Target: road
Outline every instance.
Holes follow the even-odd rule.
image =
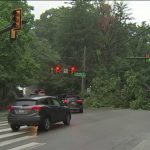
[[[33,133],[34,129],[36,132],[36,128],[31,128],[27,127],[21,128],[20,132],[12,132],[8,125],[5,117],[0,117],[0,150],[27,150],[31,149],[36,150],[150,150],[150,111],[121,109],[111,110],[95,110],[89,109],[91,110],[87,110],[82,114],[72,114],[72,119],[71,124],[68,128],[61,123],[54,125],[50,131],[46,132],[38,132],[37,135]]]

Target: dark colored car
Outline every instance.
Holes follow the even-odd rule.
[[[69,125],[70,124],[71,116],[70,109],[59,102],[56,97],[50,96],[33,96],[33,97],[17,99],[14,105],[9,107],[8,121],[13,131],[18,131],[21,125],[22,126],[26,125],[29,126],[38,126],[40,130],[41,129],[47,131],[51,126],[51,124],[63,121],[63,122],[65,125]]]
[[[68,96],[62,100],[65,105],[69,107],[71,111],[77,111],[81,113],[83,113],[83,99],[82,99],[78,96]]]

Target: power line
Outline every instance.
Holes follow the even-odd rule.
[[[124,45],[131,41],[132,40],[146,32],[150,29],[150,27],[148,27],[148,28],[139,33],[127,40],[123,43]],[[120,46],[116,47],[118,48],[122,46],[121,44]],[[133,49],[132,52],[133,54]]]
[[[150,29],[150,27],[148,27],[148,28],[141,32],[136,35],[125,42],[126,43],[132,40],[140,35],[141,35]]]

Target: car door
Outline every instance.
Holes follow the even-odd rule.
[[[66,115],[68,112],[67,108],[69,107],[67,106],[62,102],[64,101],[59,101],[60,105],[61,117],[61,121],[65,120],[66,116]]]
[[[59,119],[58,114],[58,107],[55,103],[52,98],[48,98],[47,101],[48,101],[48,105],[50,110],[51,120],[53,122],[58,122]]]
[[[48,103],[47,99],[43,98],[38,100],[38,105],[44,105],[44,109],[42,109],[41,114],[43,117],[48,115],[50,112],[49,113]]]
[[[52,99],[55,109],[57,109],[57,115],[58,121],[63,121],[64,119],[63,120],[64,116],[63,118],[64,112],[63,108],[57,99]]]

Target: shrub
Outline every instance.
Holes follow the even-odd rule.
[[[150,110],[150,102],[144,101],[144,103],[142,107],[142,109],[146,110]]]
[[[142,108],[143,104],[143,101],[141,100],[135,100],[131,102],[130,103],[130,108],[134,109],[138,109]]]

